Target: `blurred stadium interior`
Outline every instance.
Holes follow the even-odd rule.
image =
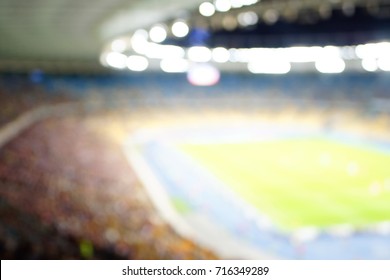
[[[214,1],[96,0],[0,0],[0,254],[2,259],[390,259],[390,5],[388,0],[218,0]]]

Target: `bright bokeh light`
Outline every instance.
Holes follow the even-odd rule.
[[[187,52],[188,58],[189,60],[195,62],[209,62],[212,58],[212,53],[210,49],[206,47],[200,46],[196,46],[188,49],[188,54]]]
[[[157,43],[161,43],[162,42],[166,39],[167,35],[166,29],[161,25],[156,25],[151,28],[149,32],[149,36],[151,40]]]
[[[248,63],[248,69],[251,73],[258,74],[286,74],[290,72],[291,68],[291,64],[286,60],[279,59],[275,58],[273,59],[269,58],[267,59],[259,59],[253,60]]]
[[[324,46],[321,52],[321,56],[320,58],[325,60],[326,59],[340,58],[341,56],[341,48],[334,46]]]
[[[361,45],[356,46],[356,54],[359,58],[363,59],[372,58],[376,58],[390,56],[390,42],[381,42],[379,43],[373,43]]]
[[[147,69],[149,64],[148,59],[142,56],[134,55],[127,57],[127,66],[129,70],[136,71],[143,71]]]
[[[198,86],[210,86],[214,85],[218,83],[220,78],[220,73],[217,68],[209,64],[195,64],[188,70],[187,77],[188,81],[193,85]]]
[[[169,73],[180,73],[187,72],[189,67],[189,64],[187,60],[183,59],[162,59],[160,63],[160,67],[164,72]]]
[[[149,44],[145,46],[144,51],[143,51],[146,57],[153,59],[168,59],[183,58],[185,55],[185,50],[181,47],[173,45],[162,45],[153,43],[149,43]]]
[[[378,67],[383,71],[390,71],[390,56],[385,56],[387,57],[382,57],[378,59]]]
[[[229,11],[232,7],[230,0],[215,0],[215,9],[220,12],[225,12]]]
[[[232,8],[240,8],[244,6],[242,5],[244,5],[242,0],[232,0],[230,1],[231,3]]]
[[[243,3],[243,5],[247,6],[255,4],[260,1],[258,0],[241,0]]]
[[[121,53],[130,47],[136,53],[143,56],[143,58],[164,60],[160,65],[164,72],[183,72],[185,68],[183,65],[189,62],[202,63],[213,61],[221,64],[226,62],[241,63],[246,63],[250,72],[255,73],[282,74],[288,73],[291,69],[291,63],[305,63],[314,62],[316,70],[322,73],[343,73],[347,66],[346,61],[357,61],[366,72],[384,71],[390,71],[390,42],[373,43],[354,46],[327,46],[323,47],[315,46],[298,46],[286,48],[246,48],[228,49],[221,47],[210,49],[204,46],[197,46],[186,49],[182,47],[173,45],[166,45],[150,42],[149,39],[156,41],[165,40],[167,33],[163,25],[156,25],[148,32],[144,30],[137,30],[130,40],[122,37],[111,42],[107,47],[107,52],[102,53],[100,60],[103,65],[119,69],[126,68],[126,60]],[[188,25],[182,20],[178,20],[172,26],[172,32],[176,37],[187,36],[189,29]],[[253,12],[242,12],[238,17],[241,25],[256,23],[257,14]],[[168,66],[168,63],[175,61],[181,64],[177,68]],[[208,1],[203,4],[212,4]],[[185,57],[188,61],[183,62]],[[307,65],[301,67],[311,67]]]
[[[220,47],[218,47],[212,50],[212,58],[215,62],[222,63],[228,62],[230,58],[230,53],[226,48]]]
[[[278,21],[279,17],[279,12],[277,10],[273,9],[269,9],[263,14],[263,18],[264,22],[270,25],[272,25],[276,23]]]
[[[381,42],[376,45],[376,52],[379,58],[380,57],[390,57],[390,42]]]
[[[296,63],[314,62],[320,58],[339,58],[340,54],[340,49],[336,47],[326,47],[324,48],[316,46],[311,47],[301,47],[279,48],[261,48],[239,49],[231,49],[231,59],[229,59],[233,62],[248,62],[255,57],[259,59],[281,59]]]
[[[228,14],[227,15],[223,17],[222,21],[222,25],[225,30],[230,31],[235,30],[237,28],[238,24],[236,17]]]
[[[342,46],[344,47],[339,47],[340,49],[340,57],[346,60],[356,60],[357,58],[354,46]]]
[[[375,44],[367,44],[365,45],[358,45],[355,50],[357,56],[362,59],[373,58],[375,58],[375,54],[373,49],[373,45]]]
[[[285,60],[285,59],[282,55],[277,49],[265,48],[256,48],[252,49],[245,49],[244,51],[240,51],[239,54],[239,60],[243,62],[258,61],[271,61],[269,62],[276,61]]]
[[[378,70],[378,66],[377,61],[375,58],[367,58],[362,60],[362,65],[363,69],[369,72],[374,72]]]
[[[117,69],[124,69],[126,66],[126,55],[116,52],[111,52],[107,54],[106,59],[106,64],[110,66]]]
[[[346,66],[344,60],[340,58],[336,57],[323,57],[315,63],[315,66],[317,70],[321,73],[327,74],[338,73],[342,73],[345,69]]]
[[[141,30],[137,30],[133,35],[131,39],[131,46],[133,50],[139,54],[144,54],[147,46],[149,44],[148,39],[148,33],[146,30],[140,29]]]
[[[229,59],[230,62],[248,62],[249,53],[249,49],[241,49],[231,48],[233,49],[229,49],[230,58]]]
[[[237,19],[239,24],[245,27],[245,26],[249,26],[257,24],[258,20],[258,16],[255,12],[251,11],[247,11],[249,12],[243,12],[239,14],[238,13]]]
[[[232,8],[240,8],[244,6],[249,6],[254,4],[260,1],[256,0],[230,0],[230,1]]]
[[[337,73],[341,73],[345,70],[346,66],[345,62],[341,57],[341,50],[339,47],[333,46],[327,46],[321,49],[320,55],[315,63],[315,66],[317,70],[321,73],[328,74]]]
[[[288,61],[298,63],[312,62],[316,61],[319,57],[321,57],[322,48],[313,46],[314,47],[292,47],[284,49],[283,50],[283,54],[286,58]]]
[[[204,2],[199,6],[199,10],[200,14],[206,17],[210,17],[210,16],[214,15],[215,11],[215,8],[213,4],[209,2]]]
[[[108,66],[107,61],[107,54],[108,53],[104,52],[102,53],[101,54],[99,60],[102,65],[106,67]]]
[[[172,26],[172,31],[173,35],[180,38],[184,37],[189,33],[189,29],[188,25],[185,22],[181,21],[176,21]]]
[[[111,44],[111,49],[115,52],[122,52],[126,50],[127,46],[127,44],[125,40],[123,39],[118,39],[114,40]]]

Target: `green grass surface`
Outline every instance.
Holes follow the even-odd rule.
[[[176,211],[177,211],[181,214],[185,214],[191,211],[190,207],[181,199],[176,197],[172,197],[174,198],[171,198],[171,202],[174,207],[175,207]]]
[[[299,139],[295,140],[278,140],[266,142],[231,144],[203,144],[199,145],[185,144],[179,147],[206,167],[242,198],[270,217],[280,228],[291,229],[308,226],[324,227],[341,224],[350,224],[359,227],[382,221],[390,221],[390,155],[373,149],[356,147],[345,144],[323,139]]]

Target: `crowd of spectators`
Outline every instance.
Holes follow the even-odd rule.
[[[193,243],[177,235],[174,230],[161,219],[154,209],[119,147],[106,140],[98,133],[93,132],[82,118],[70,117],[70,118],[46,120],[33,126],[0,150],[0,196],[15,210],[15,215],[31,216],[57,236],[62,236],[52,239],[47,231],[35,242],[31,242],[41,251],[57,246],[55,254],[48,251],[46,257],[60,256],[64,258],[78,256],[73,245],[80,241],[78,254],[82,254],[86,242],[101,252],[110,252],[114,258],[148,259],[194,259],[215,258],[212,254]],[[0,239],[8,240],[4,256],[18,257],[17,252],[22,244],[11,245],[18,241],[24,244],[26,238],[33,238],[23,233],[9,241],[9,235],[1,236],[4,232],[0,233]],[[71,243],[68,252],[61,253],[66,243]],[[14,225],[22,228],[26,225],[22,221]],[[43,256],[35,253],[30,256]],[[96,257],[93,253],[90,257]]]
[[[1,259],[117,259],[121,257],[109,250],[102,249],[93,247],[93,244],[87,240],[81,239],[59,231],[53,226],[43,224],[36,216],[28,213],[10,204],[5,198],[0,198],[0,253]],[[3,188],[3,183],[0,187]]]
[[[0,102],[1,106],[0,115],[0,127],[15,119],[23,113],[29,110],[34,109],[42,105],[63,103],[71,100],[71,96],[64,94],[59,90],[48,92],[43,85],[28,75],[13,75],[10,74],[6,75],[0,75]]]

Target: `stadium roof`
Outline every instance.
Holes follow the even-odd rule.
[[[91,62],[97,62],[103,44],[107,38],[141,27],[147,26],[177,12],[197,5],[201,0],[189,0],[183,1],[177,0],[53,0],[0,0],[0,60],[33,60]]]
[[[206,20],[199,15],[198,6],[206,0],[84,0],[0,0],[0,69],[41,67],[55,63],[57,67],[80,68],[99,68],[99,55],[105,43],[117,36],[130,33],[140,28],[149,28],[155,23],[167,22],[176,18],[188,18],[196,25],[211,27],[213,34],[212,44],[217,45],[222,43],[235,47],[237,43],[247,46],[251,44],[260,45],[268,44],[273,45],[288,42],[292,38],[301,38],[303,43],[306,36],[311,38],[320,31],[321,38],[333,39],[338,38],[348,41],[380,39],[390,32],[390,0],[270,0],[254,1],[254,11],[268,24],[258,25],[254,28],[232,29],[229,23],[229,15],[237,16],[238,9],[229,14],[217,13],[215,17]],[[283,23],[274,25],[275,14],[284,19]],[[338,32],[339,36],[328,35]],[[242,7],[243,12],[250,8]],[[355,35],[345,37],[347,33]],[[287,40],[283,35],[291,36]],[[337,12],[332,14],[333,9]]]

